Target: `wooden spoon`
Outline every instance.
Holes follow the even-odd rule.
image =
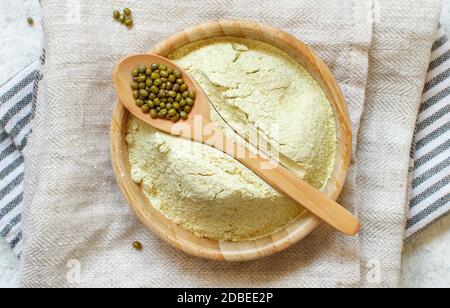
[[[316,216],[343,233],[352,236],[358,233],[360,226],[358,219],[336,202],[328,198],[309,184],[275,161],[260,154],[256,154],[246,147],[228,139],[220,128],[215,125],[211,119],[210,101],[201,88],[185,71],[176,64],[165,58],[150,54],[141,54],[125,58],[118,64],[113,74],[113,82],[118,96],[126,108],[137,118],[161,131],[211,146],[233,157],[251,170],[270,185],[299,203]],[[197,95],[195,105],[187,120],[176,123],[163,119],[152,119],[148,114],[144,114],[136,104],[130,85],[132,81],[131,71],[141,64],[149,66],[154,63],[161,64],[178,69],[183,73],[183,78],[190,89],[195,91]]]

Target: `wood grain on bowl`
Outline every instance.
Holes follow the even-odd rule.
[[[302,240],[320,224],[320,220],[311,214],[306,214],[285,228],[270,236],[252,241],[240,242],[222,242],[201,238],[175,224],[152,206],[139,186],[132,181],[128,153],[128,149],[125,138],[129,113],[119,101],[114,111],[111,132],[112,160],[118,183],[130,206],[134,210],[140,221],[159,236],[174,246],[189,254],[206,259],[222,261],[245,261],[252,260],[279,252]],[[265,42],[281,49],[307,69],[315,79],[326,94],[333,108],[338,129],[338,137],[337,158],[333,174],[323,193],[331,199],[336,200],[340,194],[345,182],[351,158],[352,148],[352,138],[348,110],[342,92],[327,66],[315,54],[309,47],[287,33],[265,25],[249,22],[225,21],[210,23],[198,26],[176,34],[155,47],[151,52],[166,57],[171,53],[191,43],[208,39],[226,36],[245,38]]]

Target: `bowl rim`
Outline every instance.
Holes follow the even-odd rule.
[[[128,157],[128,147],[125,141],[126,124],[129,114],[121,102],[117,101],[113,113],[110,134],[112,163],[118,185],[126,199],[128,204],[141,222],[151,231],[176,248],[190,255],[214,261],[240,262],[253,260],[279,253],[304,239],[322,223],[318,218],[307,212],[292,223],[275,233],[260,239],[238,242],[224,242],[201,238],[175,224],[154,208],[144,194],[141,188],[131,180],[131,173]],[[155,46],[151,52],[165,56],[182,47],[191,43],[208,39],[220,37],[232,37],[252,39],[270,44],[282,50],[292,57],[312,74],[314,78],[325,92],[335,114],[338,135],[337,154],[335,166],[332,177],[323,192],[330,198],[336,200],[341,193],[346,180],[352,156],[352,137],[349,112],[342,92],[330,70],[311,48],[293,36],[279,29],[257,22],[232,20],[234,21],[216,21],[197,25],[177,33]],[[138,201],[142,206],[137,205]]]

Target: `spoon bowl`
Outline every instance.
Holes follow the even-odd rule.
[[[148,114],[144,114],[138,106],[137,106],[133,97],[133,92],[130,85],[133,80],[131,74],[132,70],[142,64],[146,65],[148,67],[154,64],[166,65],[168,67],[175,68],[181,71],[186,84],[189,88],[199,94],[203,91],[194,79],[190,78],[186,71],[168,59],[154,54],[137,54],[125,58],[118,63],[113,74],[113,81],[118,97],[127,109],[136,117],[161,131],[171,134],[175,134],[173,129],[174,123],[165,119],[152,119]],[[205,96],[200,94],[190,114],[191,115],[199,115],[206,121],[210,122],[210,104],[204,102]],[[190,126],[193,126],[195,117],[190,116],[187,120],[182,122]]]

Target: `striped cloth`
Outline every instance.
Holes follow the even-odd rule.
[[[37,87],[41,76],[39,72],[43,63],[43,58],[34,62],[23,69],[0,87],[0,235],[5,238],[16,255],[20,256],[22,247],[21,242],[22,235],[21,230],[21,214],[23,206],[24,159],[22,152],[27,144],[28,137],[31,131],[31,122],[36,101]]]
[[[423,95],[423,102],[420,108],[412,152],[413,163],[411,170],[412,186],[412,198],[410,204],[410,214],[406,229],[406,238],[410,238],[430,224],[450,211],[450,43],[442,28],[439,26],[438,37],[433,47],[430,66]]]
[[[412,153],[413,168],[411,168],[412,188],[411,210],[406,233],[407,239],[450,211],[450,208],[450,105],[450,43],[440,27],[436,42],[433,47],[431,64],[424,91],[423,102],[420,111]],[[21,216],[23,192],[24,160],[21,152],[27,144],[27,138],[31,130],[31,124],[38,82],[42,77],[39,72],[44,58],[32,63],[0,87],[0,220],[0,233],[7,241],[16,254],[20,257],[21,249]]]

